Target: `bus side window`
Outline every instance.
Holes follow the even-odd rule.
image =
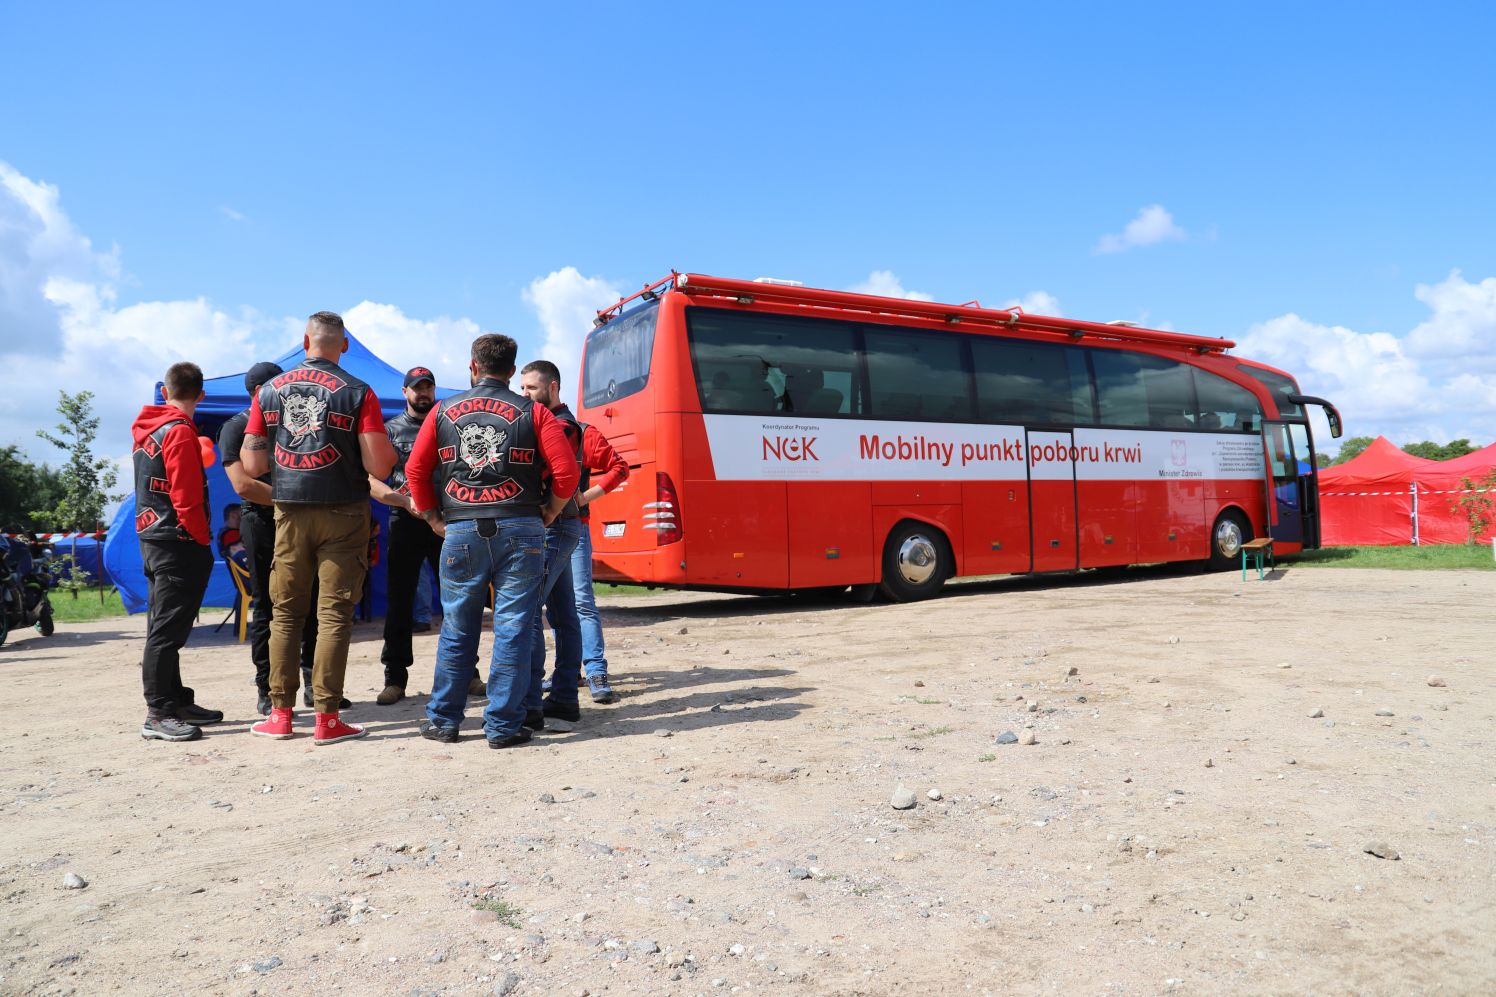
[[[1260,423],[1260,408],[1250,391],[1215,374],[1199,369],[1194,369],[1194,379],[1200,412],[1201,428],[1227,429],[1245,431],[1250,431]]]
[[[1093,349],[1092,356],[1097,393],[1100,423],[1112,425],[1144,427],[1149,426],[1149,410],[1147,394],[1143,384],[1140,357],[1135,354],[1115,350]]]
[[[801,319],[752,313],[732,313],[694,307],[687,310],[688,330],[703,411],[824,415],[858,414],[858,399],[853,389],[860,380],[855,325],[845,322]]]
[[[1079,350],[1051,344],[973,337],[972,346],[980,421],[991,423],[1075,425],[1093,422],[1089,381],[1084,356]]]
[[[864,330],[870,391],[870,412],[875,418],[896,420],[971,421],[974,417],[971,399],[970,378],[965,368],[961,341],[952,336],[922,331],[901,332],[870,328]]]

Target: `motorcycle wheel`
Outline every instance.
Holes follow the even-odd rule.
[[[39,618],[36,624],[36,628],[42,637],[51,637],[55,631],[52,609],[49,605],[45,605]]]

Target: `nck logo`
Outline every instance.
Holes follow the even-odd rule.
[[[818,440],[818,436],[763,436],[762,441],[762,459],[766,461],[772,458],[778,460],[795,462],[806,461],[820,461],[813,448]]]

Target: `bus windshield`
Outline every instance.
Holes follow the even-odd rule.
[[[1298,387],[1292,378],[1275,372],[1245,364],[1239,364],[1239,369],[1264,385],[1272,396],[1278,408],[1280,417],[1291,419],[1305,418],[1304,409],[1297,403],[1290,401],[1290,397],[1299,393]]]
[[[660,303],[656,301],[624,314],[592,332],[587,338],[582,385],[584,405],[590,407],[615,401],[641,391],[647,385]]]

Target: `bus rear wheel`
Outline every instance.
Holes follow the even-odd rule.
[[[904,521],[890,533],[883,552],[880,589],[891,601],[904,602],[926,599],[937,594],[953,571],[953,564],[945,538],[938,530],[923,523]]]
[[[1241,513],[1228,509],[1217,518],[1211,532],[1211,551],[1207,569],[1213,571],[1229,570],[1234,567],[1239,559],[1242,545],[1251,538],[1250,527]]]

